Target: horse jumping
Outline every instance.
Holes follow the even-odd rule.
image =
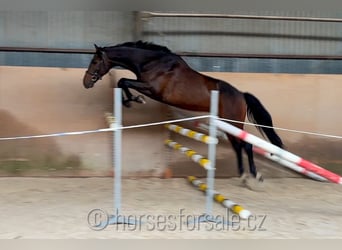
[[[219,117],[236,121],[243,122],[246,116],[255,123],[267,127],[262,127],[258,126],[259,131],[269,139],[271,143],[282,148],[283,144],[281,138],[277,135],[273,128],[273,124],[271,116],[259,100],[253,95],[249,93],[240,91],[230,84],[224,81],[210,77],[194,70],[179,56],[168,49],[167,47],[147,42],[138,41],[136,42],[128,42],[108,47],[99,47],[95,45],[96,50],[83,79],[84,88],[91,88],[104,75],[108,73],[110,69],[120,66],[131,71],[135,74],[137,79],[133,79],[121,78],[118,82],[118,87],[122,89],[125,96],[123,96],[123,105],[130,107],[132,101],[140,103],[145,103],[143,95],[134,96],[129,89],[133,89],[146,96],[163,103],[183,109],[192,111],[209,112],[210,108],[210,94],[211,90],[219,90],[219,109],[218,113]],[[260,181],[262,181],[262,176],[258,174],[254,163],[252,145],[241,140],[227,133],[227,135],[237,156],[237,163],[240,176],[244,174],[242,155],[242,149],[247,153],[250,173]],[[243,123],[233,123],[231,124],[243,130]]]

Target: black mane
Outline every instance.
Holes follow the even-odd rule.
[[[139,48],[149,50],[157,51],[161,51],[169,53],[172,53],[167,47],[159,45],[149,42],[145,42],[138,40],[140,41],[132,42],[127,42],[113,46],[114,47],[128,47]]]

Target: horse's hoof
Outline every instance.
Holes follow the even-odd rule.
[[[265,181],[264,180],[263,176],[259,173],[258,172],[255,178],[257,181],[261,182]]]
[[[135,97],[134,98],[133,100],[138,103],[145,104],[146,104],[146,102],[144,96],[140,95],[139,95]]]
[[[239,178],[242,186],[246,186],[246,184],[248,180],[249,176],[245,173],[243,173]]]
[[[265,187],[262,176],[260,175],[258,178],[258,174],[256,177],[248,178],[245,183],[245,186],[249,189],[253,191],[260,192],[265,191]]]

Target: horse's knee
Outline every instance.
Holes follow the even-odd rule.
[[[123,89],[127,88],[126,82],[125,81],[126,79],[125,78],[121,78],[118,82],[117,85],[119,88],[123,88]]]
[[[122,85],[122,81],[123,79],[122,78],[118,80],[117,85],[118,87]]]
[[[124,100],[122,100],[122,104],[126,107],[129,108],[133,105],[131,105],[131,101],[128,99]]]

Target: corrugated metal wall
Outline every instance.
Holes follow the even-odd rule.
[[[142,39],[165,45],[174,51],[191,52],[218,53],[315,55],[342,55],[342,23],[295,21],[206,18],[155,17],[142,20],[141,25],[142,30],[141,35]],[[12,11],[0,11],[0,46],[6,46],[60,48],[76,48],[89,49],[96,43],[103,45],[109,45],[131,40],[136,37],[134,12],[106,11],[26,11],[22,12]],[[203,58],[185,57],[191,66],[198,70],[207,71],[268,72],[309,73],[342,73],[342,68],[340,61],[330,60],[258,59],[228,58]],[[91,55],[78,55],[0,52],[0,65],[21,65],[67,67],[87,67]],[[273,11],[251,12],[232,12],[228,14],[241,14],[252,15],[342,18],[342,12],[291,12]]]
[[[176,51],[215,53],[284,55],[316,55],[331,56],[342,55],[342,23],[274,20],[258,20],[185,17],[155,17],[143,19],[141,38],[163,44]],[[201,71],[257,72],[288,73],[322,73],[337,74],[342,73],[342,63],[338,60],[269,59],[233,58],[203,58],[185,57],[188,63],[193,67]],[[273,11],[228,13],[231,14],[269,16],[333,18],[342,18],[342,12],[334,12]]]
[[[0,46],[9,47],[30,47],[53,48],[71,48],[92,49],[94,43],[104,46],[114,44],[132,39],[134,23],[133,13],[129,12],[103,11],[23,11],[0,11]],[[21,65],[44,66],[67,67],[85,67],[88,65],[91,55],[85,55],[47,54],[37,53],[8,53],[2,52],[0,55],[0,65]]]
[[[0,46],[25,46],[55,48],[90,48],[95,43],[106,43],[111,44],[125,40],[131,39],[133,23],[132,13],[128,12],[104,11],[35,11],[0,11]]]
[[[271,20],[216,18],[182,17],[154,17],[150,18],[145,18],[143,22],[143,37],[147,39],[168,45],[170,48],[190,52],[234,53],[261,54],[288,54],[311,55],[334,55],[338,54],[342,55],[342,23],[322,22]],[[290,12],[281,12],[251,12],[242,14],[266,16],[314,17],[333,18],[342,18],[342,12],[338,13]],[[232,12],[231,14],[241,14]]]

